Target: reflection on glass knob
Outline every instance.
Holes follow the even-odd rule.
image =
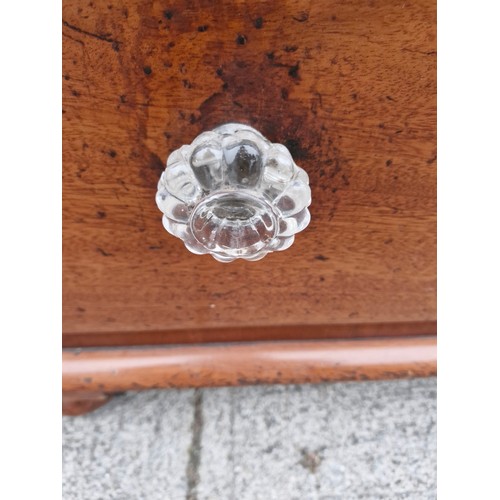
[[[230,123],[199,135],[192,143],[174,151],[168,158],[166,168],[159,181],[156,202],[163,214],[163,223],[166,231],[183,240],[187,248],[195,254],[210,254],[220,262],[229,262],[239,258],[253,261],[261,259],[268,253],[288,249],[292,244],[296,233],[305,229],[310,220],[309,206],[311,202],[308,174],[295,164],[287,148],[280,144],[272,144],[256,130],[246,125]]]

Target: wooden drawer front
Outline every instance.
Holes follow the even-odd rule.
[[[389,0],[243,2],[239,1],[72,1],[63,2],[63,235],[64,345],[71,346],[275,338],[314,338],[434,333],[436,313],[436,68],[435,1],[404,2]],[[285,144],[310,177],[312,191],[311,224],[287,251],[270,254],[263,261],[222,264],[207,256],[192,256],[179,240],[164,232],[155,202],[156,185],[169,153],[202,132],[228,121],[240,121],[254,126],[271,140]]]

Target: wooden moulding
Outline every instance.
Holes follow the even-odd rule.
[[[390,379],[395,378],[431,376],[436,374],[436,337],[420,337],[353,340],[261,342],[252,343],[193,345],[158,347],[63,350],[63,394],[75,393],[83,397],[88,393],[101,393],[105,399],[108,394],[130,390],[143,390],[155,388],[186,388],[210,386],[231,386],[253,384],[273,384],[314,383],[334,381]]]
[[[83,392],[63,392],[62,407],[63,414],[69,416],[75,416],[90,412],[106,404],[110,400],[111,395],[100,392],[90,392],[87,391]]]

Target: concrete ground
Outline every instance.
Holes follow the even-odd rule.
[[[88,416],[63,418],[63,500],[70,500],[275,500],[436,499],[436,379],[422,379],[376,382],[357,382],[293,386],[265,386],[195,390],[169,390],[126,393]]]

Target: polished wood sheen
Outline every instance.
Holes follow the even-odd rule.
[[[396,1],[229,1],[63,0],[63,338],[66,346],[119,345],[196,341],[344,337],[389,334],[402,324],[399,334],[435,333],[436,307],[436,45],[434,0]],[[155,204],[156,185],[168,154],[200,133],[228,121],[242,121],[258,129],[271,140],[288,146],[298,164],[309,173],[312,188],[311,223],[286,252],[270,254],[263,261],[222,264],[207,256],[194,256],[162,228],[161,215]],[[241,373],[237,356],[216,370],[212,362],[226,352],[252,357],[251,367],[263,362],[250,346],[218,348],[186,346],[187,358],[173,356],[183,350],[131,351],[129,366],[118,350],[82,356],[65,352],[65,368],[77,371],[65,381],[66,389],[103,386],[116,390],[136,384],[147,385],[155,372],[158,386],[195,386],[204,382],[234,383]],[[282,381],[348,378],[387,371],[381,348],[369,348],[378,361],[358,370],[364,358],[357,358],[347,367],[335,368],[329,342],[312,347],[303,372],[292,344],[275,359],[281,368],[269,368],[264,377],[257,369],[246,370],[243,381],[279,380],[278,369],[287,374]],[[181,359],[200,361],[200,374],[182,368]],[[94,365],[100,370],[87,385],[79,378]],[[393,373],[406,373],[406,361],[396,363]],[[118,366],[123,374],[114,378],[109,366]],[[325,362],[319,346],[327,348]],[[403,346],[391,352],[406,353]]]
[[[415,337],[411,338],[337,341],[266,342],[195,346],[146,347],[133,349],[95,349],[67,350],[63,352],[63,391],[111,392],[157,388],[178,388],[212,386],[228,386],[267,383],[312,383],[343,380],[366,380],[435,375],[436,371],[436,337]]]

